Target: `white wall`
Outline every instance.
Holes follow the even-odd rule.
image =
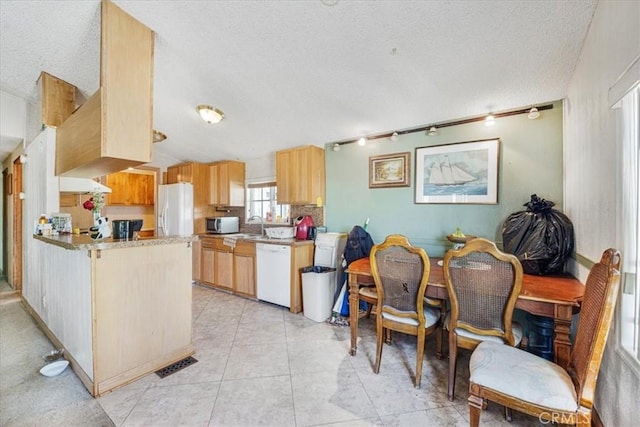
[[[21,149],[23,141],[25,140],[26,126],[27,102],[23,99],[2,91],[0,91],[0,160],[3,164],[1,170],[8,169],[8,174],[13,172],[12,162],[15,157],[10,154],[17,148]],[[0,214],[0,242],[9,237],[13,231],[13,228],[10,220],[13,215],[9,214],[9,220],[7,224],[7,236],[2,235],[2,230],[4,229],[3,216]],[[9,240],[7,241],[8,262],[7,271],[2,272],[8,279],[10,284],[12,282],[11,274],[12,250]],[[10,211],[12,209],[11,196],[8,196],[6,200],[0,197],[0,212],[3,211],[5,204]],[[3,247],[0,243],[0,260],[4,256],[3,251]]]
[[[576,250],[578,254],[592,261],[598,261],[604,249],[620,246],[616,236],[618,212],[618,200],[619,142],[616,133],[615,112],[609,108],[608,92],[625,70],[640,53],[640,1],[603,1],[598,5],[575,70],[570,82],[564,110],[565,201],[564,206],[567,213],[573,220],[576,233]],[[604,424],[608,426],[626,426],[637,425],[636,412],[640,398],[640,379],[635,371],[622,360],[617,351],[615,324],[608,341],[598,381],[595,403],[596,408]],[[574,263],[572,269],[584,282],[588,270],[587,266]]]

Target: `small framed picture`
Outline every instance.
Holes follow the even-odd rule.
[[[483,204],[497,204],[498,185],[499,145],[499,139],[492,139],[426,147],[416,148],[415,197],[415,203]]]
[[[369,157],[369,188],[407,187],[410,186],[410,151],[403,153],[398,153],[376,156]]]

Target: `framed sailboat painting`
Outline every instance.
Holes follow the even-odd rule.
[[[485,204],[497,204],[499,152],[499,139],[485,140],[416,148],[415,197],[415,203]]]

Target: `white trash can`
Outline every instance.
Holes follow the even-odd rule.
[[[335,280],[336,268],[316,266],[301,268],[302,282],[303,312],[304,316],[316,322],[323,322],[331,316],[334,296],[336,279]]]

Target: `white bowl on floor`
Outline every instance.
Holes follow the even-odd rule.
[[[41,368],[40,372],[42,375],[50,377],[58,375],[64,371],[69,364],[68,360],[63,359],[61,360],[55,361],[46,365]]]

